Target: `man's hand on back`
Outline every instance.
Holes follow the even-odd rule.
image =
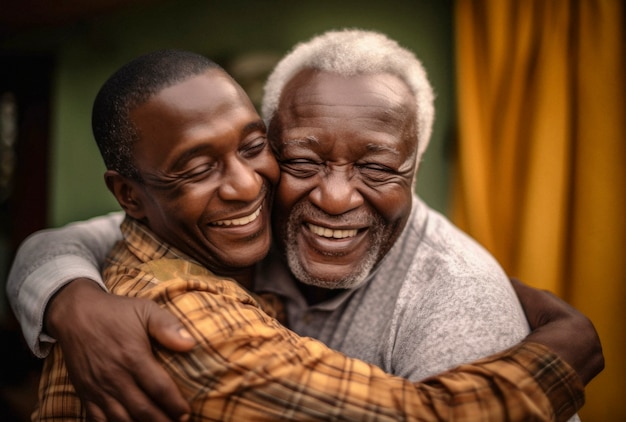
[[[189,351],[196,343],[173,315],[149,300],[116,296],[103,291],[97,284],[87,279],[78,279],[71,282],[52,298],[48,306],[45,320],[48,333],[56,338],[62,350],[71,380],[79,395],[86,405],[89,416],[92,420],[127,421],[138,420],[165,421],[186,419],[190,411],[188,404],[169,375],[154,358],[150,344],[151,338],[168,348],[177,351]]]
[[[571,366],[578,374],[585,385],[604,369],[604,359],[599,337],[591,321],[583,314],[550,292],[531,288],[512,278],[513,285],[521,302],[533,332],[527,336],[526,341],[541,343],[549,348]]]

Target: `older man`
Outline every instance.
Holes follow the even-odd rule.
[[[298,46],[279,62],[267,82],[263,105],[264,118],[270,122],[268,135],[282,171],[273,210],[273,226],[278,251],[258,272],[254,289],[274,292],[287,299],[289,326],[300,334],[318,338],[331,347],[373,363],[390,372],[416,380],[456,365],[510,346],[528,334],[526,322],[506,276],[495,260],[480,246],[431,209],[413,193],[419,162],[427,147],[434,117],[433,94],[422,66],[413,54],[381,34],[352,30],[326,33]],[[290,273],[282,263],[285,256]]]
[[[412,54],[379,34],[356,31],[328,33],[298,47],[280,63],[268,83],[263,111],[270,120],[270,137],[283,174],[277,190],[274,220],[280,252],[270,257],[256,274],[255,291],[272,291],[286,298],[289,325],[299,333],[314,336],[354,357],[361,357],[393,373],[416,379],[514,344],[527,334],[520,308],[501,269],[485,251],[414,197],[412,188],[419,160],[426,147],[432,123],[432,94],[421,66]],[[55,304],[75,303],[64,288],[50,307],[48,321],[63,341],[64,332],[57,309],[73,314],[73,308]],[[61,277],[67,280],[90,273],[77,272]],[[296,281],[282,263],[283,251]],[[39,332],[29,340],[35,346]]]

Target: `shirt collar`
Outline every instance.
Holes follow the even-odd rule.
[[[147,262],[164,258],[181,259],[197,263],[197,261],[162,240],[149,228],[145,224],[127,215],[120,226],[121,231],[129,250],[142,262]]]
[[[284,258],[277,248],[273,247],[268,255],[257,267],[254,290],[258,292],[270,292],[297,302],[300,306],[307,307],[306,300],[298,288],[296,279],[292,275]],[[391,249],[359,286],[345,291],[330,299],[311,306],[310,309],[333,310],[337,308],[349,298],[352,294],[368,285],[386,261],[395,259],[404,252],[402,248],[404,239],[413,228],[413,221],[423,222],[426,217],[427,208],[417,196],[413,194],[411,213],[406,225],[401,234]]]

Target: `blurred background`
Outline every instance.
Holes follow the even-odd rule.
[[[580,413],[583,421],[626,421],[626,406],[621,396],[626,389],[626,221],[626,144],[624,18],[624,0],[460,0],[314,1],[304,5],[294,1],[126,0],[3,1],[0,16],[0,335],[4,357],[0,371],[0,420],[27,420],[32,408],[40,363],[25,346],[6,299],[5,282],[17,245],[32,232],[120,209],[103,183],[104,167],[90,132],[91,103],[102,83],[118,67],[138,55],[157,49],[178,48],[203,53],[222,65],[234,76],[258,105],[264,80],[276,61],[296,43],[330,29],[356,27],[381,31],[416,53],[425,66],[436,93],[436,119],[432,140],[419,171],[417,191],[424,199],[485,245],[497,257],[508,273],[532,285],[553,291],[590,317],[598,329],[605,352],[606,370],[587,387],[587,403]]]

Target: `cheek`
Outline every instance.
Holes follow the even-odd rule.
[[[265,179],[269,181],[272,185],[276,185],[280,177],[280,170],[277,162],[274,156],[268,148],[266,151],[257,157],[249,161],[250,166],[254,171]]]
[[[209,186],[209,184],[195,184],[195,185],[187,187],[179,192],[176,196],[167,201],[163,202],[162,207],[165,212],[165,216],[176,216],[176,220],[180,221],[189,220],[196,220],[201,217],[215,191],[214,186]]]
[[[404,189],[397,187],[399,188],[393,188],[368,197],[368,201],[371,205],[387,224],[391,225],[395,225],[399,223],[403,226],[410,214],[412,201],[412,193],[410,189]]]
[[[275,209],[285,213],[295,205],[298,201],[307,196],[310,191],[313,187],[313,181],[295,178],[286,173],[282,173],[281,177],[276,189],[275,200]]]

